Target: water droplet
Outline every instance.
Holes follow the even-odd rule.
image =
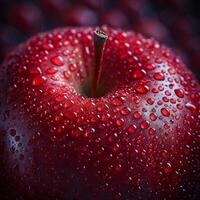
[[[48,43],[47,43],[43,45],[43,49],[45,50],[49,50],[53,49],[53,45]]]
[[[149,87],[145,85],[143,86],[141,85],[136,87],[136,92],[140,94],[144,94],[148,93],[149,89]]]
[[[149,105],[153,105],[154,101],[154,99],[150,98],[147,100],[147,102]]]
[[[180,98],[183,98],[184,96],[184,91],[180,89],[176,89],[174,90],[176,95]]]
[[[112,104],[116,106],[119,106],[123,104],[123,101],[121,97],[116,97],[112,100]]]
[[[45,71],[47,74],[54,74],[58,71],[55,67],[51,67],[49,68]]]
[[[135,111],[133,115],[135,119],[137,119],[141,118],[142,114],[140,112],[136,111],[136,113]]]
[[[165,77],[163,73],[161,72],[157,72],[154,74],[154,78],[157,80],[161,81],[165,80]]]
[[[132,134],[135,133],[137,127],[134,125],[130,125],[128,128],[128,133]]]
[[[170,112],[165,108],[163,108],[162,107],[161,112],[165,117],[169,117],[170,116]]]
[[[154,128],[150,128],[149,130],[149,134],[152,135],[153,135],[157,132],[156,131]]]
[[[170,174],[172,170],[172,167],[170,163],[167,163],[164,169],[164,171],[166,174]]]
[[[104,121],[108,121],[110,117],[110,115],[108,114],[103,114],[101,118],[103,122]]]
[[[73,72],[76,70],[76,65],[74,64],[75,65],[71,64],[69,65],[69,69],[72,73]]]
[[[72,74],[68,71],[64,71],[63,74],[66,79],[69,79],[71,75]]]
[[[99,105],[97,105],[97,111],[101,112],[105,112],[106,110],[106,106],[101,104]]]
[[[183,105],[181,104],[177,104],[177,108],[180,110],[184,109],[183,108]]]
[[[38,76],[35,77],[32,82],[32,85],[37,86],[42,86],[40,85],[44,84],[45,80],[46,82],[46,77],[38,75]]]
[[[157,118],[156,114],[152,113],[150,115],[150,119],[153,121],[155,121]]]
[[[146,74],[146,71],[142,69],[137,69],[133,71],[132,76],[133,79],[139,79],[143,78]]]
[[[42,74],[42,72],[40,68],[38,67],[30,67],[29,72],[31,73],[29,74],[37,75]]]
[[[169,102],[169,98],[168,98],[165,96],[162,98],[164,102]]]
[[[149,126],[150,125],[148,121],[143,121],[142,123],[141,121],[140,127],[143,129],[147,129]]]
[[[116,121],[116,125],[119,126],[123,126],[124,124],[124,119],[117,119]]]
[[[197,111],[197,110],[196,106],[188,102],[188,103],[185,104],[186,108],[188,108],[191,112],[195,114]]]
[[[155,69],[155,66],[153,64],[150,64],[146,65],[146,67],[147,70],[151,70]]]
[[[64,64],[63,58],[60,56],[54,56],[56,57],[52,57],[51,60],[52,64],[53,64],[57,66],[63,66]]]
[[[130,108],[126,107],[122,108],[120,112],[122,115],[126,115],[130,114]]]

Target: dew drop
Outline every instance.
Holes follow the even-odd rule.
[[[137,127],[134,125],[130,125],[128,128],[128,133],[131,134],[135,133]]]
[[[136,113],[135,111],[133,115],[135,119],[140,119],[142,115],[140,112],[136,111]]]
[[[170,174],[172,170],[172,167],[170,163],[167,163],[164,169],[164,171],[166,174]]]
[[[46,80],[46,77],[38,75],[38,76],[35,77],[32,82],[32,85],[36,86],[40,86],[43,85]]]
[[[123,126],[124,124],[124,119],[117,119],[116,121],[116,125],[119,126]]]
[[[161,112],[163,115],[163,116],[168,117],[170,116],[170,112],[165,108],[163,108],[162,107]]]
[[[165,78],[164,74],[160,72],[156,72],[154,75],[154,78],[157,80],[161,81],[165,80]]]
[[[133,71],[132,76],[133,79],[139,79],[143,78],[146,74],[146,71],[142,69],[137,69]]]
[[[152,135],[153,135],[157,132],[156,131],[154,128],[150,128],[149,130],[149,134]]]
[[[155,68],[155,66],[151,64],[148,64],[146,67],[147,70],[154,70]]]
[[[110,117],[110,115],[108,114],[103,114],[101,118],[103,122],[104,121],[108,121]]]
[[[58,70],[54,67],[51,67],[49,68],[45,71],[47,74],[53,74],[57,73]]]
[[[49,50],[53,49],[53,45],[51,44],[47,44],[49,43],[43,45],[43,47],[44,50]]]
[[[54,56],[56,57],[52,57],[51,60],[52,64],[53,64],[57,66],[63,66],[64,64],[63,58],[60,56]]]
[[[150,116],[149,116],[152,121],[155,121],[157,118],[156,114],[152,113],[151,112]]]
[[[142,123],[141,121],[140,127],[143,129],[147,129],[149,126],[150,125],[148,121],[143,121]]]
[[[70,79],[71,75],[72,74],[68,71],[64,71],[63,74],[66,79]]]
[[[149,89],[149,87],[145,85],[143,86],[141,85],[136,87],[136,92],[140,94],[144,94],[148,93]]]
[[[130,108],[126,107],[122,108],[120,112],[122,115],[126,115],[130,114]]]
[[[177,108],[180,110],[184,109],[183,108],[183,105],[181,104],[177,104]]]
[[[197,110],[196,106],[188,102],[188,103],[185,104],[186,108],[190,110],[192,113],[196,113],[197,111]]]
[[[154,99],[150,98],[147,100],[147,102],[149,105],[153,105],[154,103]]]
[[[116,106],[119,106],[123,104],[123,101],[121,97],[117,97],[112,100],[112,104]]]
[[[180,89],[176,89],[174,90],[176,95],[180,98],[183,98],[184,96],[184,91]]]
[[[42,74],[42,72],[40,68],[38,67],[30,67],[29,72],[30,74],[37,75]]]

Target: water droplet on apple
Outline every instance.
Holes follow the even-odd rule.
[[[147,64],[145,68],[148,70],[154,70],[155,69],[155,65],[151,64],[148,64],[148,66]]]
[[[48,68],[45,72],[48,74],[54,74],[58,72],[58,71],[55,67],[52,67]]]
[[[172,171],[172,167],[170,163],[167,163],[164,169],[164,171],[166,174],[170,174]]]
[[[148,121],[144,121],[140,123],[140,127],[143,129],[147,129],[149,126],[150,125]]]
[[[154,128],[150,128],[149,130],[149,134],[152,135],[153,135],[157,132],[156,131]]]
[[[154,74],[154,78],[159,81],[161,81],[165,80],[165,77],[163,73],[161,72],[157,72]]]
[[[174,89],[175,93],[179,98],[183,98],[184,96],[184,91],[181,89],[175,89],[175,91]]]
[[[153,105],[154,101],[154,99],[150,98],[147,100],[147,102],[149,105]]]
[[[128,133],[132,134],[135,133],[135,132],[137,128],[135,125],[130,125],[128,128]]]
[[[51,63],[57,66],[63,66],[64,65],[64,61],[62,57],[60,56],[55,56],[51,58]]]
[[[156,114],[152,113],[150,115],[150,119],[153,121],[155,121],[157,118]]]
[[[139,94],[144,94],[148,93],[149,89],[149,87],[145,85],[143,86],[144,85],[140,85],[136,87],[136,92]]]
[[[64,71],[63,74],[66,79],[70,79],[71,75],[72,74],[68,71]]]
[[[123,126],[124,124],[124,119],[117,119],[116,121],[116,125],[119,126]]]
[[[133,115],[135,119],[140,119],[142,115],[140,112],[136,111],[135,111]]]
[[[122,108],[120,112],[122,115],[126,115],[130,114],[130,110],[131,112],[130,108],[126,107]]]
[[[139,79],[143,78],[146,74],[146,71],[143,69],[135,69],[132,74],[132,78],[135,79]]]
[[[170,110],[169,112],[166,108],[162,108],[161,110],[161,114],[162,112],[163,116],[168,117],[170,116]]]
[[[37,75],[42,74],[42,72],[40,68],[38,67],[30,67],[29,72],[31,73],[29,74]]]
[[[44,45],[42,46],[44,50],[49,50],[53,49],[54,46],[53,45],[49,43],[44,43],[46,44],[42,44]]]
[[[46,77],[38,75],[38,76],[35,77],[32,82],[32,85],[36,86],[40,86],[43,85],[46,80]]]
[[[197,110],[196,106],[191,103],[189,103],[189,102],[185,104],[186,108],[190,110],[192,113],[196,113],[197,111]]]
[[[112,104],[116,106],[119,106],[123,104],[123,101],[121,97],[116,97],[112,100]]]

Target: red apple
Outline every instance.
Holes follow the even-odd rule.
[[[12,53],[8,56],[1,68],[0,77],[1,82],[0,89],[0,126],[1,130],[0,141],[1,152],[0,157],[3,161],[4,173],[9,183],[18,196],[23,196],[27,199],[69,200],[74,199],[84,200],[147,199],[198,199],[200,180],[200,87],[192,74],[186,68],[180,59],[173,54],[171,50],[152,39],[145,39],[142,35],[131,32],[124,32],[118,29],[102,27],[102,32],[97,31],[93,28],[69,28],[59,29],[38,35],[21,45]]]

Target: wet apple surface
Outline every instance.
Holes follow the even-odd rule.
[[[17,194],[29,199],[51,199],[66,200],[77,199],[82,200],[99,199],[193,199],[197,198],[200,181],[200,117],[200,87],[191,73],[185,67],[181,60],[173,54],[171,50],[152,39],[147,39],[137,33],[102,27],[101,28],[108,36],[105,46],[102,64],[102,74],[99,83],[98,95],[92,97],[88,91],[91,86],[91,71],[95,65],[95,61],[93,35],[95,28],[74,28],[68,27],[37,35],[20,46],[8,56],[1,68],[0,78],[2,83],[0,87],[1,102],[0,107],[0,127],[2,133],[0,137],[1,156],[8,181]]]

